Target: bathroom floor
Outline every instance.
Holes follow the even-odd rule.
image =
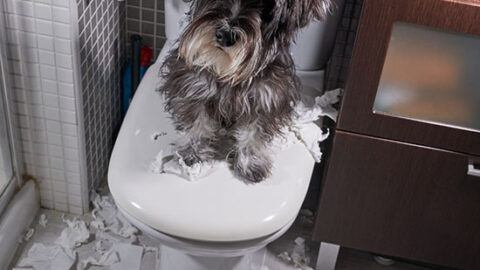
[[[310,269],[307,267],[301,268],[297,268],[285,262],[277,256],[285,252],[291,253],[295,245],[295,239],[302,237],[305,241],[306,258],[310,258],[310,266],[314,269],[315,260],[317,255],[319,244],[309,241],[313,224],[312,219],[303,215],[299,217],[290,230],[283,236],[269,246],[266,259],[266,266],[261,270],[279,270]],[[27,256],[29,250],[34,243],[41,243],[47,246],[53,245],[61,233],[67,226],[63,221],[63,214],[57,211],[41,209],[32,227],[35,231],[29,240],[25,240],[23,246],[17,254],[14,265],[15,267],[21,259]],[[426,270],[430,269],[401,262],[397,262],[393,266],[387,267],[378,264],[374,262],[370,254],[349,249],[342,248],[339,257],[336,269],[375,270]],[[78,252],[78,262],[89,257],[96,258],[102,257],[95,252],[98,241],[94,239],[96,230],[90,226],[90,237],[87,243],[78,247],[74,250]],[[140,270],[151,270],[155,269],[156,257],[154,253],[148,252],[146,248],[142,256]],[[138,246],[155,247],[155,241],[144,235],[138,234],[138,241],[134,245]],[[87,225],[93,220],[91,214],[81,216],[65,215],[65,218],[72,220],[75,217],[86,222]],[[44,214],[48,222],[45,227],[39,224],[39,217]],[[90,266],[84,269],[110,269],[109,267]],[[75,268],[75,264],[71,269],[82,269],[84,268]],[[110,237],[109,241],[116,241]],[[118,238],[118,242],[125,240]],[[28,268],[19,268],[22,269],[30,269]]]

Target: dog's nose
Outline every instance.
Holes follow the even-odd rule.
[[[237,41],[237,36],[235,32],[230,30],[218,29],[215,34],[216,41],[220,46],[225,47],[230,47],[234,45]]]

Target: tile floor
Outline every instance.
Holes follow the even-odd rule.
[[[314,269],[315,260],[317,255],[319,244],[309,241],[313,224],[309,221],[303,218],[299,218],[287,233],[268,247],[266,263],[269,270],[291,270],[298,269],[285,263],[276,256],[285,251],[291,252],[294,246],[294,240],[298,237],[302,237],[306,239],[307,255],[311,261],[310,265]],[[342,248],[339,257],[336,269],[345,270],[349,269],[362,270],[429,270],[426,268],[401,262],[397,262],[393,266],[387,267],[378,264],[374,262],[370,254],[362,252]],[[33,243],[42,243],[46,245],[53,244],[55,240],[66,226],[62,221],[62,213],[57,211],[51,210],[41,209],[38,215],[45,214],[48,220],[48,225],[44,228],[38,224],[38,216],[32,227],[36,230],[33,236],[28,242],[24,243],[22,248],[17,254],[15,262],[18,262],[22,257],[26,255]],[[95,242],[92,238],[90,242],[77,248],[78,256],[81,259],[94,255],[94,248]],[[155,263],[155,257],[153,253],[144,253],[142,260],[141,270],[153,270]],[[155,246],[155,241],[144,235],[139,234],[138,237],[138,245]],[[76,217],[88,223],[92,220],[91,215],[77,216]],[[89,266],[88,270],[97,270],[110,269],[107,267]],[[69,219],[73,218],[73,215],[64,215]],[[91,227],[91,235],[94,235]]]

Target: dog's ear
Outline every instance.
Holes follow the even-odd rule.
[[[290,17],[283,18],[286,20],[290,20],[295,23],[297,28],[302,28],[308,25],[311,21],[318,20],[322,20],[329,14],[331,10],[333,5],[331,0],[279,0],[285,2],[284,11],[286,12],[283,14]]]

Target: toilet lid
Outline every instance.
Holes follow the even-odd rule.
[[[276,232],[296,217],[305,197],[313,170],[314,160],[302,144],[296,143],[281,151],[275,156],[272,177],[260,183],[250,184],[235,178],[225,164],[211,171],[208,176],[192,182],[173,174],[157,174],[152,172],[150,168],[152,161],[161,149],[166,154],[171,152],[170,144],[175,136],[174,128],[168,114],[164,111],[163,98],[155,89],[157,82],[158,70],[167,49],[165,47],[156,64],[150,67],[136,92],[117,139],[110,162],[108,176],[108,184],[113,197],[118,206],[135,218],[149,226],[164,233],[193,240],[224,242],[249,240],[269,235]]]

